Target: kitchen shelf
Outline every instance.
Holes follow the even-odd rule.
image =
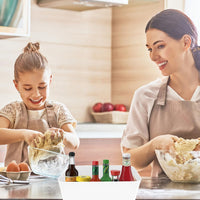
[[[31,3],[30,0],[19,0],[16,8],[9,24],[10,25],[0,26],[0,39],[5,38],[14,37],[25,36],[29,36],[30,34],[30,7]],[[6,10],[5,13],[9,11],[7,10]]]

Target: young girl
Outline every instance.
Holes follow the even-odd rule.
[[[79,146],[79,139],[74,129],[76,125],[76,121],[67,108],[63,104],[53,101],[48,101],[49,88],[52,78],[47,60],[39,51],[39,43],[28,43],[23,52],[17,59],[14,66],[14,84],[22,99],[22,101],[16,101],[9,104],[0,110],[0,144],[7,144],[7,152],[5,160],[5,166],[14,159],[18,163],[24,161],[28,161],[27,149],[28,145],[33,144],[33,141],[39,141],[43,137],[43,133],[49,129],[51,130],[52,138],[57,137],[63,139],[63,143],[66,147],[74,149]]]

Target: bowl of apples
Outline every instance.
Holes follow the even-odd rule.
[[[95,122],[100,123],[110,123],[119,124],[123,124],[127,123],[128,116],[127,107],[123,104],[115,104],[115,105],[109,102],[104,103],[98,102],[99,103],[95,103],[92,107],[92,111],[91,113],[95,120]]]

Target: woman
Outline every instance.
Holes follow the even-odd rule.
[[[121,143],[124,152],[129,152],[132,156],[132,165],[139,169],[146,167],[153,161],[152,176],[157,176],[161,170],[156,160],[155,149],[169,149],[173,148],[173,144],[177,137],[190,138],[196,138],[200,136],[200,86],[200,79],[199,75],[200,65],[200,49],[197,45],[198,36],[196,29],[190,18],[178,10],[168,9],[157,14],[148,22],[145,30],[146,36],[146,44],[151,60],[155,62],[164,77],[154,81],[136,90],[130,109],[130,113],[126,128],[123,135]]]

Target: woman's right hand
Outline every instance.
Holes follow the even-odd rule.
[[[24,139],[28,144],[29,145],[34,146],[35,148],[37,142],[38,144],[42,139],[43,141],[44,136],[43,133],[37,131],[25,129],[26,130],[23,130]]]
[[[161,135],[156,137],[151,140],[152,146],[153,147],[153,151],[155,151],[155,149],[164,150],[174,150],[174,142],[178,140],[178,137],[177,136],[166,134],[168,135]]]

